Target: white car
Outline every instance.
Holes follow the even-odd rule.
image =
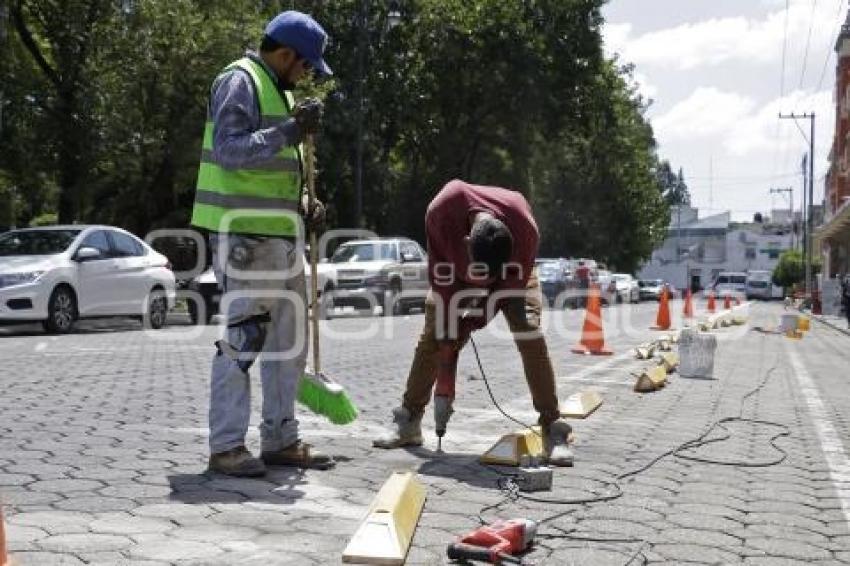
[[[600,269],[596,273],[596,279],[595,281],[599,288],[601,303],[603,305],[608,305],[615,301],[615,286],[612,275],[609,271]]]
[[[175,278],[167,258],[130,233],[111,226],[68,225],[14,230],[0,235],[0,322],[41,321],[48,332],[65,333],[72,331],[76,319],[109,316],[137,316],[150,328],[160,328],[165,325],[168,311],[175,302]]]
[[[719,298],[723,298],[728,295],[742,299],[745,298],[747,291],[747,274],[742,272],[721,272],[717,277],[713,285],[714,291]]]
[[[640,301],[640,288],[636,279],[630,274],[616,273],[611,276],[615,287],[614,295],[616,303],[625,303],[623,302],[636,303]]]

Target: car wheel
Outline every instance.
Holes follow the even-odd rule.
[[[68,287],[64,286],[60,286],[53,290],[48,302],[48,317],[43,323],[45,330],[51,333],[60,334],[70,333],[73,328],[77,315],[77,310],[76,299],[72,290]]]
[[[190,300],[186,302],[191,325],[197,325],[199,317],[197,302]]]
[[[334,310],[333,289],[333,285],[327,285],[318,300],[319,302],[319,315],[321,319],[328,320],[332,318],[332,314]]]
[[[399,283],[393,282],[389,290],[384,294],[383,316],[397,316],[402,314],[402,304],[398,297],[400,293]]]
[[[162,328],[166,325],[168,309],[167,299],[164,292],[160,290],[154,290],[149,295],[146,302],[146,311],[144,315],[143,323],[145,327],[156,330]]]
[[[191,325],[196,325],[201,324],[200,319],[197,302],[189,300],[187,303]],[[210,324],[214,315],[213,304],[211,300],[208,298],[204,300],[205,308],[205,319],[202,324]]]

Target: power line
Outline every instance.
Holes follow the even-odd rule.
[[[817,87],[815,91],[819,91],[823,82],[828,62],[833,52],[832,38],[836,37],[842,23],[841,16],[844,0],[838,0],[837,9],[835,17],[836,22],[832,33],[828,36],[828,40],[826,56],[823,63]]]
[[[805,74],[807,65],[808,54],[810,46],[811,36],[814,20],[814,16],[817,4],[817,0],[813,0],[810,15],[809,27],[803,57],[801,73],[798,88],[802,89]]]
[[[697,176],[685,175],[685,180],[713,180],[715,181],[720,180],[735,181],[758,180],[766,180],[786,178],[800,175],[798,170],[782,173],[767,175],[730,176]]]
[[[784,26],[783,33],[782,55],[780,79],[780,87],[779,100],[781,101],[784,96],[785,88],[786,61],[787,47],[789,4],[789,0],[785,0]],[[778,154],[780,153],[779,144],[773,144],[772,169],[775,172],[779,167]],[[780,121],[777,120],[774,139],[782,139],[783,149],[785,138],[780,138]]]
[[[783,32],[782,59],[780,81],[780,100],[784,95],[785,81],[786,63],[787,41],[788,22],[789,0],[786,0],[785,6],[784,31]]]

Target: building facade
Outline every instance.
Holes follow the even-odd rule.
[[[649,261],[637,272],[640,279],[662,279],[680,289],[690,286],[694,290],[709,288],[720,272],[773,271],[778,262],[780,254],[794,245],[795,238],[791,216],[788,211],[774,211],[773,215],[779,222],[768,219],[763,222],[732,223],[730,212],[699,218],[698,209],[683,206],[671,208],[671,220],[666,239],[661,246],[654,251]]]
[[[813,242],[815,252],[823,253],[823,270],[819,284],[823,297],[824,312],[831,313],[839,308],[840,277],[850,274],[850,11],[836,41],[835,48],[837,60],[834,99],[836,107],[833,142],[829,157],[829,167],[825,180],[823,221],[814,232]]]

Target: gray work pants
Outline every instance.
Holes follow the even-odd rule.
[[[266,451],[281,450],[299,441],[298,422],[295,418],[295,400],[298,382],[304,371],[308,343],[304,268],[296,260],[295,244],[280,238],[252,238],[234,235],[212,234],[209,239],[213,254],[213,267],[218,282],[223,291],[221,307],[226,317],[227,328],[223,339],[218,342],[212,364],[209,418],[211,453],[218,453],[244,445],[249,424],[251,399],[249,369],[258,356],[262,390],[261,450]],[[260,275],[256,279],[245,275]]]

